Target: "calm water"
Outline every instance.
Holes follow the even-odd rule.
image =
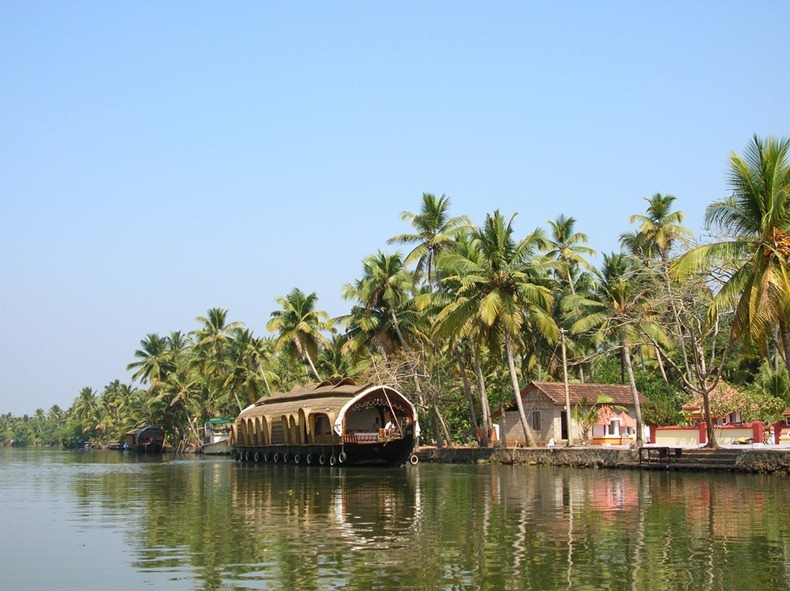
[[[0,451],[0,557],[2,588],[70,590],[121,589],[466,590],[534,589],[761,590],[790,589],[790,480],[780,476],[724,475],[565,469],[529,467],[420,465],[396,470],[346,470],[264,465],[240,465],[224,459],[148,458],[114,452],[28,451],[4,449]]]

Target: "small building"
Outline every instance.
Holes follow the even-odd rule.
[[[533,381],[522,390],[521,397],[527,419],[539,445],[553,442],[567,441],[569,436],[568,415],[572,418],[575,405],[585,408],[593,406],[599,407],[598,420],[592,431],[592,442],[597,443],[626,443],[635,439],[634,400],[628,385],[581,383],[568,383],[568,390],[571,409],[567,412],[565,406],[565,391],[563,382],[541,382]],[[493,413],[494,419],[499,419],[504,441],[509,445],[526,443],[515,399],[506,407]],[[571,419],[570,434],[572,443],[580,443],[582,439],[582,429]],[[646,404],[649,400],[638,392],[640,405]],[[606,397],[608,401],[602,404],[595,404],[602,397]],[[599,409],[605,406],[610,409],[602,413]],[[619,408],[616,413],[611,407]]]
[[[597,413],[598,419],[596,423],[592,428],[592,433],[591,442],[596,445],[623,445],[628,444],[635,439],[636,427],[636,420],[629,415],[624,411],[618,413],[608,405],[603,405],[598,408]]]
[[[144,424],[136,427],[125,434],[123,440],[123,448],[128,450],[146,453],[161,453],[163,449],[165,436],[163,429],[153,424]]]

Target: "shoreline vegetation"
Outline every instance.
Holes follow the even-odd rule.
[[[187,333],[147,334],[130,356],[131,383],[115,380],[98,391],[87,385],[68,408],[37,409],[31,416],[0,415],[0,444],[80,446],[115,440],[139,424],[154,423],[165,429],[168,444],[177,452],[198,447],[206,419],[233,415],[273,391],[288,391],[292,386],[351,378],[357,383],[385,383],[407,394],[419,409],[424,441],[438,448],[480,448],[491,453],[495,412],[516,401],[525,448],[539,448],[540,433],[518,393],[532,380],[629,385],[637,427],[689,424],[683,405],[700,407],[712,448],[717,448],[714,421],[727,417],[773,425],[790,406],[790,167],[790,139],[752,137],[742,156],[731,152],[728,173],[729,195],[710,202],[705,215],[705,239],[697,238],[685,226],[674,195],[656,193],[643,199],[646,209],[623,219],[632,225],[619,236],[622,250],[597,257],[574,218],[563,214],[521,237],[515,233],[516,214],[489,213],[478,227],[467,215],[451,217],[449,197],[423,194],[418,213],[402,212],[408,232],[383,240],[397,250],[364,256],[360,275],[341,289],[350,313],[333,319],[318,307],[318,294],[296,288],[278,299],[268,321],[266,336],[257,336],[240,321],[230,321],[227,309],[215,308],[196,318],[197,328]],[[568,408],[572,426],[590,414],[586,408]],[[639,392],[650,401],[641,407]]]

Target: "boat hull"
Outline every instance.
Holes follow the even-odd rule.
[[[201,448],[201,453],[205,455],[229,455],[233,452],[233,448],[229,444],[228,439],[223,440],[211,443],[205,443]]]
[[[246,446],[237,446],[233,453],[234,459],[241,462],[260,463],[283,463],[312,466],[363,467],[399,467],[409,462],[414,463],[413,454],[415,445],[414,426],[410,425],[402,437],[372,442],[349,442],[330,444]]]

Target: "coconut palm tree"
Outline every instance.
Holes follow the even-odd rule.
[[[139,380],[144,384],[150,384],[149,390],[154,390],[157,384],[163,382],[174,367],[167,337],[163,338],[152,332],[140,341],[141,348],[134,351],[134,357],[139,360],[126,365],[128,371],[135,370],[131,380]]]
[[[199,329],[192,331],[191,335],[194,340],[195,355],[205,362],[221,365],[224,359],[223,354],[225,348],[231,340],[233,332],[236,328],[243,327],[241,322],[227,322],[227,316],[228,310],[219,308],[213,308],[208,310],[206,317],[199,316],[195,319],[203,325]]]
[[[471,219],[466,216],[449,217],[450,199],[444,195],[438,198],[434,194],[423,193],[420,213],[416,214],[406,211],[402,213],[401,219],[411,224],[416,232],[397,235],[389,239],[387,243],[410,244],[416,244],[412,251],[405,257],[404,265],[416,264],[414,280],[419,281],[423,274],[427,274],[427,281],[429,286],[433,287],[435,263],[436,256],[450,245],[459,236],[470,231],[473,227]]]
[[[682,225],[684,213],[680,211],[671,212],[672,205],[676,199],[676,196],[656,194],[649,198],[643,198],[648,204],[646,215],[636,214],[631,216],[630,223],[638,225],[638,231],[635,238],[645,252],[659,257],[664,264],[668,264],[670,254],[672,247],[679,243],[687,243],[693,236],[691,232]],[[624,234],[621,238],[621,243],[629,244],[633,235]]]
[[[228,373],[222,388],[233,392],[240,410],[245,406],[251,404],[266,393],[271,394],[270,382],[276,379],[276,375],[264,368],[264,363],[269,354],[265,349],[263,339],[258,339],[246,328],[236,327],[233,331],[229,346],[226,351],[228,362]],[[243,406],[238,396],[238,393],[242,394]]]
[[[589,271],[592,267],[584,256],[595,256],[595,251],[586,246],[588,239],[585,233],[575,232],[576,218],[561,215],[554,221],[548,220],[551,230],[551,238],[549,238],[549,246],[546,252],[546,256],[555,261],[556,267],[555,271],[567,284],[571,292],[575,294],[574,282],[574,269],[581,268]]]
[[[590,282],[589,275],[592,267],[585,257],[594,256],[597,252],[586,246],[588,239],[586,234],[575,231],[576,218],[561,215],[554,221],[548,220],[551,230],[548,249],[545,254],[549,259],[554,261],[553,273],[556,279],[553,314],[559,323],[565,320],[561,311],[568,296],[572,302],[576,296],[577,286],[581,281],[582,287]],[[582,339],[570,339],[567,330],[565,334],[567,348],[573,353],[582,353],[585,345]],[[533,351],[547,350],[556,352],[556,347],[542,347],[540,335],[532,333],[523,336],[534,342]],[[580,381],[584,382],[584,371],[583,364],[577,366]],[[532,360],[535,365],[539,362],[538,356],[534,355]]]
[[[397,313],[406,306],[413,296],[413,276],[405,266],[400,253],[388,254],[378,251],[377,254],[368,256],[363,259],[363,277],[354,284],[346,284],[341,291],[343,298],[349,300],[355,299],[360,303],[364,315],[369,316],[387,317],[391,324],[389,328],[393,329],[401,346],[408,352],[410,350],[408,341],[404,336]],[[388,328],[389,323],[375,322],[368,327],[380,330]]]
[[[643,261],[646,267],[651,266],[652,262],[658,260],[658,268],[655,273],[656,287],[656,295],[660,296],[662,289],[665,293],[667,307],[671,315],[671,322],[679,325],[681,312],[677,306],[677,286],[669,276],[670,252],[678,245],[688,245],[693,236],[689,230],[682,225],[685,213],[671,210],[676,197],[657,193],[649,198],[643,198],[648,204],[645,215],[637,214],[631,216],[630,220],[632,224],[638,224],[637,231],[631,234],[624,234],[620,237],[621,245]],[[660,350],[655,350],[655,359],[659,365],[667,394],[671,396],[671,386],[665,371]],[[686,339],[680,339],[679,343],[685,354]]]
[[[307,294],[295,287],[287,296],[277,298],[276,302],[281,305],[283,309],[272,312],[267,327],[269,331],[278,333],[275,349],[279,351],[284,350],[290,352],[300,359],[307,362],[317,380],[321,382],[321,377],[316,368],[314,360],[317,356],[319,348],[328,346],[329,342],[323,331],[327,331],[332,329],[333,324],[326,312],[314,309],[318,298],[315,292]]]
[[[550,291],[542,282],[536,258],[539,250],[545,248],[547,243],[542,231],[537,229],[517,243],[513,237],[514,214],[507,222],[498,210],[487,216],[483,227],[473,232],[472,237],[478,251],[476,258],[469,258],[459,253],[447,252],[442,258],[443,280],[450,285],[458,286],[455,300],[441,311],[437,317],[436,334],[441,335],[455,334],[459,337],[473,337],[478,341],[495,339],[504,345],[512,387],[526,441],[531,447],[537,444],[526,417],[521,398],[514,357],[521,327],[529,323],[554,339],[557,335],[557,328],[550,314],[552,299]]]
[[[595,272],[598,278],[597,287],[592,297],[577,302],[582,314],[571,326],[571,332],[575,334],[593,332],[596,343],[601,345],[609,341],[617,342],[621,353],[622,364],[632,394],[637,424],[637,446],[642,444],[642,421],[640,400],[636,386],[631,358],[631,349],[635,342],[639,341],[643,332],[650,336],[651,342],[666,344],[668,340],[658,324],[651,320],[651,310],[646,307],[647,297],[651,290],[649,282],[645,282],[641,266],[635,258],[622,253],[613,253],[604,256],[603,264],[601,270]]]
[[[778,341],[786,366],[790,368],[790,256],[790,139],[777,139],[771,136],[764,140],[755,135],[742,156],[730,154],[729,182],[732,192],[730,197],[716,201],[706,209],[706,223],[724,233],[727,239],[698,247],[681,256],[672,267],[673,275],[682,278],[724,264],[734,269],[714,297],[711,316],[716,316],[719,311],[734,308],[731,338],[753,343],[763,354],[767,354],[768,345],[778,327]]]
[[[73,403],[71,409],[71,416],[77,422],[80,427],[82,435],[89,437],[93,437],[96,433],[96,427],[99,421],[99,400],[95,391],[89,387],[83,387],[78,396]]]

